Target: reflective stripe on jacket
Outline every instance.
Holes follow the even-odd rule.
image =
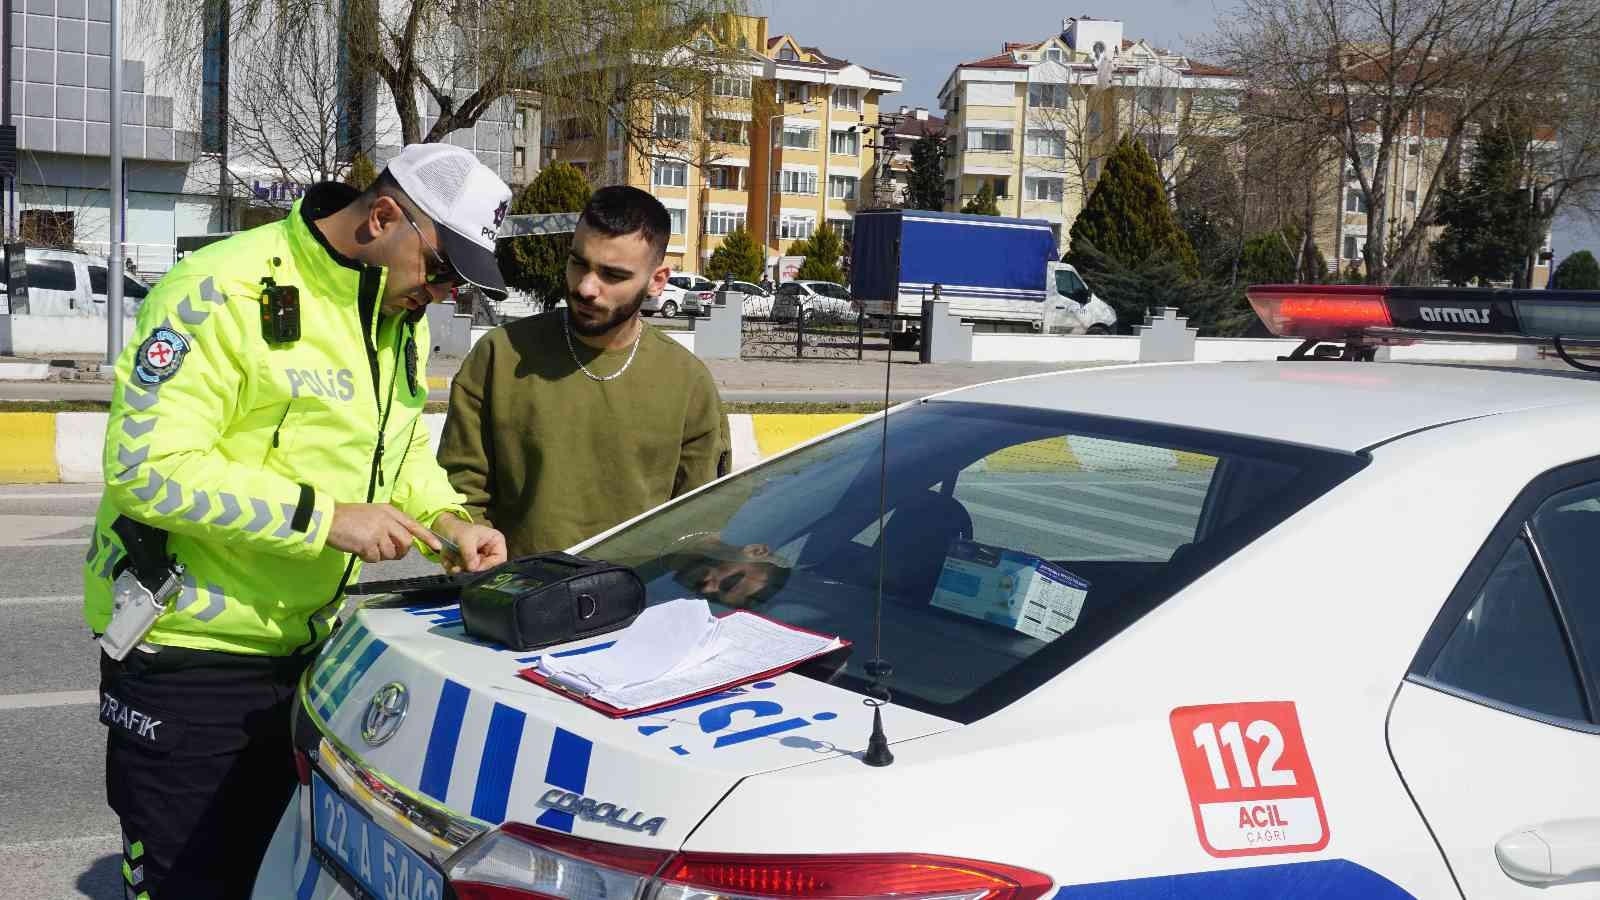
[[[326,545],[336,502],[389,502],[426,525],[446,510],[468,517],[437,461],[421,414],[428,394],[424,363],[430,346],[426,318],[381,315],[379,304],[387,272],[338,256],[309,223],[355,199],[353,188],[321,184],[297,202],[287,218],[208,246],[178,263],[150,293],[139,310],[136,330],[119,356],[102,460],[106,485],[85,567],[85,621],[99,633],[110,617],[112,574],[124,551],[109,526],[121,512],[169,532],[168,552],[186,566],[182,593],[146,638],[150,643],[249,654],[283,655],[311,647],[330,633],[342,587],[356,576],[360,560]],[[263,277],[299,290],[300,339],[271,345],[263,338]],[[407,356],[417,356],[408,378]]]

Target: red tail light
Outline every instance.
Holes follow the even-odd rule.
[[[1051,879],[1038,873],[1001,864],[925,854],[775,855],[735,855],[684,853],[675,856],[658,877],[663,886],[656,896],[662,900],[683,900],[708,892],[766,898],[851,898],[892,897],[899,898],[934,897],[968,900],[1034,900],[1048,890]]]
[[[924,854],[763,855],[692,853],[672,853],[585,840],[510,822],[469,846],[450,868],[451,883],[459,900],[604,900],[616,897],[648,897],[652,900],[697,900],[713,894],[722,900],[872,900],[876,898],[899,900],[1036,900],[1051,887],[1048,876],[1003,864]]]
[[[296,748],[293,752],[293,756],[299,784],[303,786],[309,786],[311,782],[312,765],[308,756],[303,750]]]

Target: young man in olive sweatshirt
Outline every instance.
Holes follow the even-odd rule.
[[[717,388],[704,364],[675,341],[641,321],[643,300],[663,290],[671,269],[662,263],[670,229],[670,216],[658,200],[635,187],[613,186],[596,191],[581,215],[566,267],[567,307],[514,322],[485,336],[470,352],[454,380],[438,458],[475,519],[503,531],[511,557],[567,547],[716,478],[728,468],[728,448]]]

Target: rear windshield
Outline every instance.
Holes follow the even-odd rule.
[[[682,596],[705,596],[716,610],[739,607],[854,642],[847,659],[816,662],[801,673],[861,691],[869,683],[862,666],[873,656],[874,619],[882,558],[882,655],[893,665],[893,701],[965,723],[982,717],[1034,689],[1082,658],[1196,578],[1358,470],[1366,461],[1355,455],[1128,421],[1002,406],[933,401],[890,416],[887,454],[881,454],[883,427],[875,421],[735,477],[591,546],[584,554],[633,566],[646,582],[652,605]],[[881,471],[887,467],[884,526],[879,530]]]

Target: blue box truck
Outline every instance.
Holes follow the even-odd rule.
[[[888,329],[895,349],[914,347],[919,335],[923,301],[937,296],[949,304],[950,313],[973,325],[975,332],[1107,333],[1115,328],[1116,313],[1093,293],[1071,265],[1057,261],[1056,237],[1048,221],[919,210],[863,210],[855,215],[851,257],[851,293],[875,327]]]

